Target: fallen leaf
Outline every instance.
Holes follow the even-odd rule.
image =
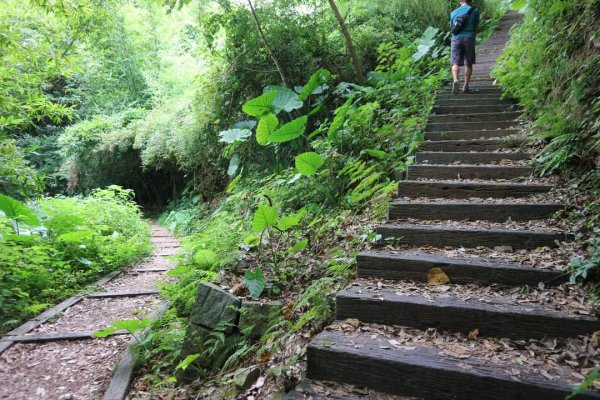
[[[260,360],[262,363],[266,363],[270,361],[271,359],[271,353],[267,351],[266,351],[260,355]]]
[[[438,285],[442,285],[446,284],[450,282],[450,280],[446,273],[440,268],[437,267],[432,269],[428,272],[427,278],[427,282],[431,285],[437,286]]]
[[[470,358],[471,356],[471,351],[467,348],[457,344],[452,344],[443,350],[443,353],[449,356],[454,357],[459,359],[463,359]]]
[[[590,344],[596,349],[600,347],[600,331],[597,331],[593,333],[590,340]]]
[[[468,335],[468,339],[471,340],[476,340],[479,334],[479,330],[476,328],[472,330],[471,330]]]

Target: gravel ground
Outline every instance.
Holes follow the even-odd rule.
[[[30,332],[29,334],[67,332],[75,332],[87,330],[95,330],[104,328],[110,325],[113,321],[142,318],[151,314],[159,301],[159,296],[139,296],[137,297],[109,298],[97,299],[85,299],[64,311],[60,317],[54,322],[49,322]]]
[[[113,337],[101,340],[95,339],[76,341],[64,341],[45,343],[36,343],[16,344],[0,356],[0,399],[5,400],[83,400],[101,398],[108,385],[108,381],[130,338],[126,337]]]

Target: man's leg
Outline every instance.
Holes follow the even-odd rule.
[[[473,66],[471,65],[467,65],[465,71],[464,79],[465,78],[463,89],[464,92],[468,92],[469,88],[469,84],[472,74],[473,70]]]
[[[464,52],[466,68],[465,71],[465,80],[463,88],[463,92],[469,92],[469,85],[470,81],[473,71],[473,63],[474,65],[476,60],[475,43],[475,37],[465,38],[464,41],[465,52]]]
[[[460,40],[454,39],[451,43],[451,58],[453,83],[452,86],[452,93],[456,95],[459,91],[459,79],[460,67],[463,63],[464,53],[462,48],[462,44]]]

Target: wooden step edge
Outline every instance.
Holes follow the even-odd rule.
[[[416,179],[420,178],[429,179],[454,179],[458,180],[463,179],[510,179],[530,176],[534,171],[533,167],[523,166],[478,165],[464,164],[457,165],[447,164],[414,164],[408,167],[407,176],[410,179]]]
[[[95,338],[94,333],[98,330],[84,330],[86,331],[63,332],[36,333],[10,337],[9,339],[14,342],[31,343],[48,342],[91,339]],[[108,336],[126,335],[130,334],[125,330],[119,330],[109,334]]]
[[[476,151],[465,152],[457,151],[441,151],[421,151],[415,154],[415,163],[419,165],[423,164],[428,165],[477,165],[488,164],[502,166],[512,166],[512,164],[500,163],[507,160],[513,162],[518,161],[525,162],[532,159],[534,155],[523,152]],[[461,164],[454,164],[458,162]]]
[[[433,268],[441,268],[448,276],[452,284],[489,283],[495,283],[507,285],[526,285],[535,286],[542,282],[547,285],[558,284],[564,282],[568,279],[568,274],[561,271],[528,267],[517,263],[497,262],[479,258],[456,258],[415,251],[394,252],[370,250],[360,253],[357,257],[357,274],[359,278],[372,278],[390,280],[409,280],[421,282],[427,282],[427,274]]]
[[[460,198],[466,198],[470,197],[483,198],[489,197],[498,198],[509,198],[513,197],[518,198],[526,197],[531,195],[550,192],[552,189],[552,185],[535,185],[515,183],[492,183],[458,182],[415,181],[408,180],[399,182],[398,195],[406,197]]]
[[[495,368],[488,362],[455,358],[444,354],[437,349],[422,347],[406,347],[402,349],[391,348],[385,337],[370,338],[368,334],[361,334],[350,338],[340,333],[324,331],[313,340],[307,348],[307,375],[309,379],[342,382],[359,387],[365,387],[395,395],[412,396],[433,400],[562,400],[572,392],[569,384],[547,380],[539,375],[521,374],[517,380],[511,375],[509,366]],[[578,400],[600,400],[600,394],[596,392],[586,392],[578,396]]]
[[[541,247],[557,247],[559,242],[571,240],[572,236],[566,233],[550,232],[546,231],[516,230],[493,228],[488,229],[482,228],[460,227],[439,224],[431,225],[404,223],[387,223],[377,227],[376,232],[386,238],[397,238],[400,244],[406,244],[416,246],[431,246],[440,248],[448,246],[471,248],[482,246],[490,248],[498,246],[509,246],[515,249],[535,249]]]
[[[543,307],[539,305],[514,303],[510,298],[478,299],[472,298],[465,301],[448,293],[448,297],[438,297],[433,300],[417,291],[413,295],[396,294],[394,289],[371,289],[361,286],[352,286],[336,294],[336,319],[357,319],[366,323],[404,326],[420,329],[434,328],[444,331],[459,332],[467,335],[474,329],[479,329],[479,336],[491,336],[518,339],[542,339],[546,337],[574,337],[593,333],[600,330],[600,321],[597,317],[560,312],[548,307]]]
[[[142,290],[138,291],[118,292],[100,292],[91,294],[85,297],[92,299],[111,298],[131,297],[150,296],[156,296],[160,294],[159,290]]]
[[[400,200],[395,200],[390,204],[389,215],[389,220],[398,220],[410,218],[424,220],[451,220],[460,221],[467,220],[474,221],[479,220],[483,221],[504,222],[508,220],[517,221],[544,220],[550,218],[563,207],[559,204],[531,203],[521,203],[517,202],[503,203],[461,202],[463,203],[415,202]]]

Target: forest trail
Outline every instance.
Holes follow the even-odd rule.
[[[400,182],[398,198],[390,205],[389,221],[376,229],[383,238],[400,237],[399,244],[359,254],[357,261],[358,278],[336,297],[336,322],[315,338],[307,349],[307,379],[294,391],[287,394],[286,399],[326,398],[349,399],[367,398],[374,399],[402,398],[481,400],[492,399],[563,400],[584,377],[573,366],[593,366],[598,364],[598,351],[587,335],[600,330],[600,322],[584,300],[585,295],[573,286],[560,285],[566,280],[566,273],[554,267],[554,261],[573,238],[552,215],[562,207],[552,189],[554,180],[533,178],[529,161],[536,150],[527,144],[518,119],[520,114],[513,101],[501,99],[502,91],[489,75],[508,38],[509,28],[520,20],[517,13],[506,14],[492,38],[479,47],[471,94],[453,95],[448,88],[440,92],[415,164],[409,167],[406,181]],[[600,399],[600,393],[585,392],[576,399]]]
[[[111,325],[113,321],[150,318],[155,314],[161,301],[156,283],[168,281],[166,272],[174,267],[175,263],[164,257],[176,254],[179,248],[179,242],[160,226],[152,224],[152,242],[156,249],[146,261],[110,274],[90,288],[89,293],[70,298],[7,334],[0,341],[0,399],[13,400],[49,399],[72,400],[97,399],[114,400],[120,398],[119,392],[125,389],[122,379],[111,384],[111,378],[133,337],[123,331],[103,339],[92,338],[93,332]]]

